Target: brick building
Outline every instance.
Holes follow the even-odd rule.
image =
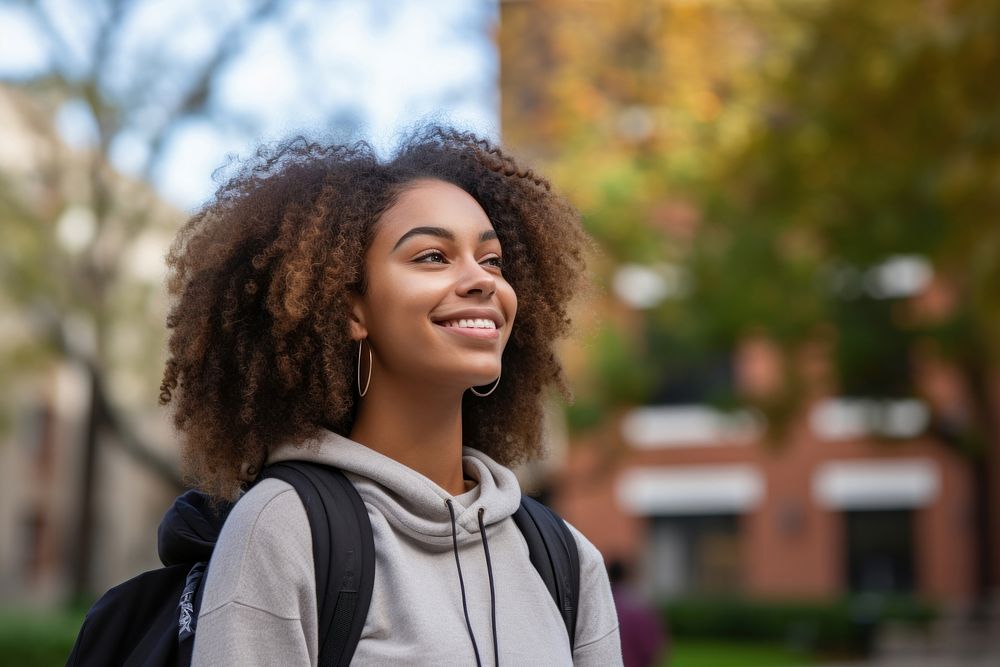
[[[849,591],[915,593],[934,599],[957,601],[967,599],[973,587],[969,470],[965,460],[927,436],[888,436],[876,423],[905,431],[921,427],[922,409],[918,403],[859,401],[829,398],[815,402],[808,415],[791,426],[783,442],[775,444],[762,440],[750,417],[730,417],[702,405],[645,406],[625,414],[617,424],[623,443],[610,465],[601,447],[586,440],[574,443],[558,499],[562,511],[601,548],[607,558],[620,558],[637,565],[649,592],[662,597],[693,594],[743,593],[772,597],[834,597]]]

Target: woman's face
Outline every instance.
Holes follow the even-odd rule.
[[[376,224],[376,234],[366,256],[366,293],[353,299],[352,337],[369,339],[374,355],[372,387],[387,376],[429,386],[446,386],[461,389],[491,383],[500,374],[502,353],[508,340],[517,309],[517,297],[501,272],[503,252],[489,219],[476,200],[459,187],[442,181],[426,179],[412,182]]]

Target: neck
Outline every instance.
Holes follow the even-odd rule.
[[[465,491],[462,466],[462,395],[391,383],[386,378],[377,388],[374,384],[361,402],[350,436],[354,440],[397,461],[422,474],[453,495],[459,495]]]

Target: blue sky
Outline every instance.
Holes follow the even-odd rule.
[[[239,50],[239,56],[221,73],[213,102],[217,117],[195,120],[180,127],[166,149],[161,166],[154,175],[155,185],[168,200],[190,210],[215,190],[211,175],[232,154],[247,154],[259,141],[270,141],[299,132],[323,135],[335,129],[368,139],[383,150],[391,146],[400,131],[418,122],[432,119],[455,123],[495,138],[498,134],[498,63],[491,37],[498,11],[495,0],[303,0],[286,4],[276,22],[255,31]],[[130,14],[116,48],[120,54],[107,84],[112,88],[136,81],[133,63],[150,61],[150,43],[157,44],[153,56],[166,66],[198,61],[211,47],[223,22],[247,10],[248,1],[142,0]],[[27,12],[16,4],[0,4],[0,80],[20,80],[46,68],[50,60],[38,28]],[[101,3],[82,0],[45,0],[54,23],[67,42],[69,70],[87,53],[88,30]],[[92,142],[94,124],[83,104],[68,104],[58,112],[59,129],[68,143],[83,147]],[[138,128],[123,133],[112,147],[112,160],[121,170],[133,173],[149,150],[145,134]],[[150,95],[170,96],[172,82],[165,77],[149,81]]]

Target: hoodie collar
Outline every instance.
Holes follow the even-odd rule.
[[[353,476],[352,480],[366,503],[378,507],[389,522],[416,538],[443,546],[451,544],[451,519],[446,502],[450,499],[454,505],[459,543],[479,539],[478,511],[485,509],[484,524],[490,525],[501,521],[512,515],[520,505],[521,491],[514,473],[478,450],[467,447],[463,448],[463,473],[478,483],[473,489],[455,497],[430,479],[393,459],[354,441],[330,431],[324,431],[319,437],[299,445],[284,445],[274,449],[268,458],[268,464],[291,460],[307,460],[334,466]]]

